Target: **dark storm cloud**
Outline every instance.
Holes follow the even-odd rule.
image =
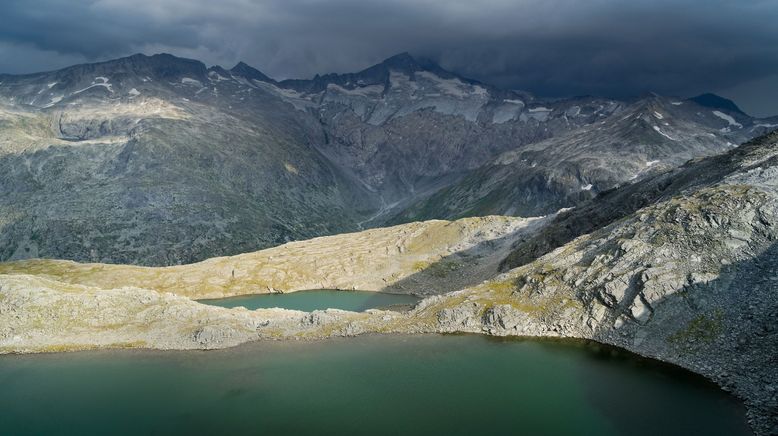
[[[168,52],[228,66],[242,59],[277,78],[308,77],[316,73],[356,71],[402,50],[435,59],[447,68],[477,79],[505,87],[529,90],[544,97],[588,94],[625,97],[648,91],[685,96],[706,91],[719,91],[738,100],[749,111],[765,114],[778,111],[778,1],[665,0],[496,0],[492,1],[428,0],[375,1],[371,0],[206,0],[42,0],[36,1],[4,0],[0,6],[0,71],[21,72],[60,67],[70,63],[109,58],[139,52]]]

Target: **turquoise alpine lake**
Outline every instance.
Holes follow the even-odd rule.
[[[244,307],[251,310],[261,308],[281,308],[305,311],[322,310],[330,308],[352,311],[364,311],[368,309],[381,309],[412,306],[418,302],[419,298],[409,295],[362,291],[316,290],[285,293],[249,295],[217,299],[197,300],[201,303],[229,308],[238,307]]]
[[[256,342],[231,349],[203,352],[145,351],[135,350],[0,356],[0,433],[7,435],[117,436],[132,435],[511,435],[546,436],[556,435],[639,436],[750,435],[741,403],[699,376],[609,347],[586,342],[497,339],[475,335],[371,336],[314,341]]]

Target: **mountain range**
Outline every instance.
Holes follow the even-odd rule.
[[[173,265],[265,248],[294,240],[414,220],[500,214],[530,217],[550,214],[700,157],[718,154],[778,126],[778,117],[759,119],[744,114],[733,102],[711,94],[688,99],[649,95],[627,101],[585,96],[560,100],[542,100],[526,92],[502,89],[459,76],[429,61],[401,54],[354,74],[326,74],[307,80],[275,80],[243,62],[229,70],[163,54],[151,56],[137,55],[101,63],[78,65],[56,71],[25,75],[0,75],[0,261],[40,257],[148,265]]]
[[[0,75],[0,354],[109,348],[214,349],[261,339],[313,339],[369,333],[474,333],[502,336],[578,338],[613,345],[699,373],[741,398],[755,435],[775,434],[777,428],[778,291],[778,117],[755,119],[721,96],[706,94],[687,99],[648,94],[625,101],[589,96],[551,100],[466,79],[429,61],[402,54],[354,74],[326,74],[307,80],[275,80],[241,61],[230,70],[164,54],[140,55],[31,75]],[[358,312],[338,310],[230,309],[203,304],[198,299],[300,291],[314,289],[344,289],[410,294],[424,298],[411,308]]]

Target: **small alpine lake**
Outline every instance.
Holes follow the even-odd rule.
[[[638,436],[749,435],[742,404],[707,381],[685,371],[609,347],[581,341],[498,339],[476,335],[366,336],[307,342],[302,341],[258,342],[224,350],[197,352],[122,350],[39,355],[0,355],[0,420],[3,434],[19,436],[36,435],[312,435],[476,435],[480,434]]]
[[[362,291],[322,290],[311,290],[285,293],[279,293],[248,295],[217,299],[198,300],[200,303],[230,308],[239,307],[244,307],[250,310],[261,308],[280,308],[305,311],[322,310],[330,308],[359,312],[371,309],[380,309],[407,308],[416,304],[420,299],[414,296],[409,295]]]

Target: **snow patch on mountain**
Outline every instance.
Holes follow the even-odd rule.
[[[316,107],[314,103],[308,99],[302,94],[292,89],[282,88],[270,83],[254,80],[254,84],[259,88],[267,92],[280,98],[293,106],[296,110],[305,111],[310,108]]]
[[[405,74],[398,72],[390,71],[389,76],[390,87],[392,92],[410,92],[411,95],[418,90],[419,86],[415,81],[411,81],[410,77]],[[408,89],[408,91],[404,91],[402,90]]]
[[[515,120],[518,117],[525,106],[524,102],[520,100],[505,99],[502,104],[496,107],[493,112],[492,121],[495,124],[501,124],[506,122]]]
[[[445,79],[426,71],[415,72],[413,77],[399,71],[390,71],[388,93],[379,84],[351,90],[328,86],[328,91],[334,90],[338,92],[326,92],[324,102],[333,101],[349,106],[358,115],[372,125],[380,125],[391,119],[401,117],[423,109],[431,108],[436,112],[448,115],[459,115],[470,121],[475,121],[484,105],[489,102],[489,95],[486,89],[477,85],[470,85],[458,79]]]
[[[379,96],[384,90],[384,86],[380,85],[374,85],[359,87],[352,89],[344,88],[336,84],[328,84],[327,91],[338,92],[344,94],[356,96],[371,97],[375,97]]]
[[[667,134],[661,130],[661,128],[657,126],[653,126],[653,129],[661,135],[671,140],[676,141],[676,139]]]
[[[109,83],[108,78],[101,76],[97,76],[93,81],[91,85],[85,88],[75,91],[70,95],[74,95],[82,93],[90,89],[98,87],[102,87],[106,88],[109,92],[114,93],[114,91],[111,84]]]
[[[185,85],[196,86],[198,86],[202,87],[202,83],[198,80],[187,77],[185,77],[181,79],[181,83]]]
[[[742,128],[742,124],[739,123],[732,117],[731,116],[719,111],[712,111],[713,115],[724,120],[728,122],[730,128],[731,127]],[[725,128],[726,129],[722,129],[722,131],[729,131],[729,129]]]
[[[43,106],[43,108],[47,108],[51,107],[60,102],[63,98],[63,96],[54,96],[56,97],[52,97],[49,103]]]
[[[575,117],[579,115],[581,111],[581,107],[576,105],[571,107],[565,111],[565,116],[568,117]]]
[[[210,80],[218,82],[227,81],[232,80],[229,78],[225,77],[214,71],[210,71],[208,74]]]
[[[554,110],[543,106],[539,106],[541,107],[528,108],[529,117],[524,117],[522,114],[522,120],[526,121],[530,118],[534,119],[540,122],[544,122],[548,120],[550,113]]]
[[[476,85],[469,85],[458,79],[445,79],[440,77],[433,73],[425,71],[422,71],[415,73],[416,78],[420,77],[432,83],[435,88],[444,94],[456,97],[462,99],[474,96],[484,96],[488,95],[488,91],[483,87]]]

